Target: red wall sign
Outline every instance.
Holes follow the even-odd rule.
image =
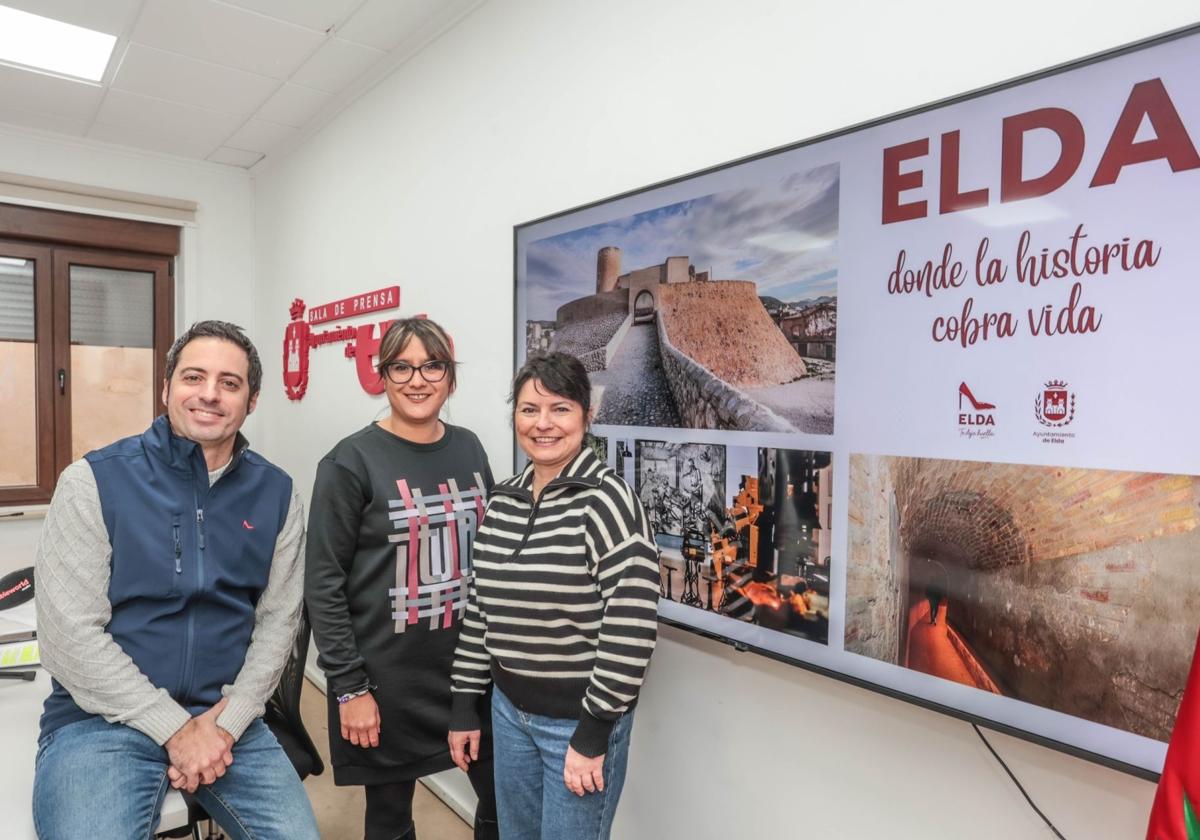
[[[313,325],[383,310],[400,308],[400,290],[397,285],[313,307],[308,310],[308,320],[304,321],[305,305],[302,299],[295,299],[290,308],[291,321],[286,328],[283,344],[283,377],[286,394],[290,400],[300,400],[305,394],[308,384],[309,350],[325,345],[345,342],[344,356],[355,359],[356,372],[361,386],[368,394],[377,395],[384,391],[383,383],[373,365],[383,335],[394,319],[378,322],[378,335],[374,323],[335,327],[318,332],[313,330]]]
[[[353,296],[334,302],[309,308],[307,320],[309,324],[316,324],[353,317],[372,312],[399,307],[400,293],[399,285]]]

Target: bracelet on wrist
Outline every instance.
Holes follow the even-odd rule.
[[[362,696],[371,692],[374,687],[369,685],[356,691],[346,693],[337,696],[336,699],[339,705],[343,705],[351,700]]]

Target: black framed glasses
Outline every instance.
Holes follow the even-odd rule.
[[[445,377],[449,368],[450,362],[443,360],[432,360],[416,366],[403,362],[391,362],[384,366],[385,375],[393,384],[400,385],[406,384],[411,381],[415,372],[419,370],[423,380],[428,383],[437,383],[442,381]]]

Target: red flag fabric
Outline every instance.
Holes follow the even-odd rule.
[[[1147,840],[1200,840],[1200,636],[1197,645],[1169,745],[1163,769],[1152,808],[1147,833]]]

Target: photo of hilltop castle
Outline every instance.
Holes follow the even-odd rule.
[[[557,350],[578,356],[592,374],[596,424],[829,434],[833,432],[837,307],[838,165],[828,165],[745,188],[704,196],[530,242],[525,255],[526,351]]]

